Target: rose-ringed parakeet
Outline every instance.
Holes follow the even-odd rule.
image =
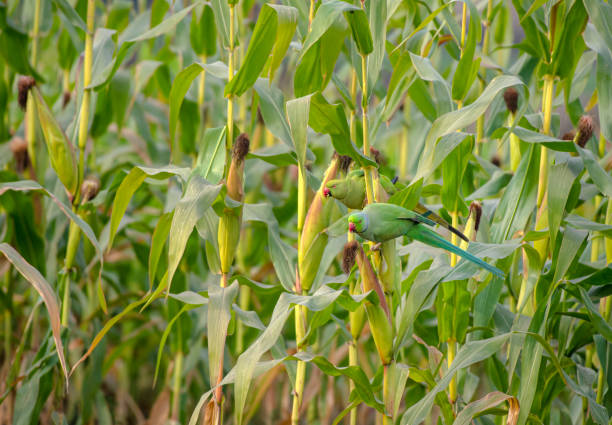
[[[363,175],[363,170],[353,170],[343,179],[335,179],[327,182],[324,191],[324,196],[337,199],[349,208],[354,209],[360,209],[363,207],[366,195],[365,182]],[[420,203],[413,208],[417,213],[440,225],[458,236],[463,240],[468,241],[465,235],[457,229],[452,226],[445,220]],[[392,181],[380,174],[379,179],[381,185],[387,194],[393,195],[397,190]]]
[[[349,231],[354,232],[365,239],[379,243],[394,239],[403,235],[431,246],[444,249],[474,263],[501,278],[506,277],[502,271],[478,258],[472,254],[452,244],[432,230],[423,225],[434,226],[436,223],[427,217],[394,204],[382,203],[374,203],[368,205],[361,211],[351,214],[348,219],[349,225]]]

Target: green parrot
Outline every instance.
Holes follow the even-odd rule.
[[[432,230],[422,225],[435,226],[436,223],[423,215],[393,204],[383,203],[375,203],[367,205],[362,211],[351,214],[348,219],[349,223],[349,231],[354,232],[365,239],[379,243],[394,239],[403,235],[431,246],[444,249],[476,264],[499,277],[504,278],[505,274],[497,268],[487,263],[468,252],[452,244]]]
[[[336,179],[328,181],[324,190],[324,196],[337,199],[349,208],[354,209],[362,209],[366,195],[365,182],[363,176],[363,170],[353,170],[343,179]],[[417,213],[431,220],[445,228],[467,242],[469,242],[468,238],[461,232],[452,226],[445,220],[430,210],[421,203],[417,203],[414,209]],[[380,175],[379,180],[382,187],[389,195],[393,195],[397,190],[393,182],[385,176]]]

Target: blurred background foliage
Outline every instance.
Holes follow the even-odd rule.
[[[609,424],[612,407],[612,285],[612,181],[609,143],[612,139],[612,6],[602,0],[484,0],[447,1],[378,0],[186,1],[5,0],[0,3],[0,302],[1,319],[0,423],[33,424],[147,423],[358,424]],[[374,200],[414,208],[419,201],[470,236],[469,251],[506,272],[502,280],[431,247],[401,238],[377,252],[365,243],[356,268],[342,260],[347,236],[346,205],[323,194],[325,180],[344,177],[348,160],[374,184]],[[388,361],[371,335],[387,328]],[[377,322],[371,313],[385,302],[389,309]],[[375,284],[368,286],[367,270],[373,262]],[[387,300],[372,290],[381,280]],[[377,181],[394,181],[382,190]]]

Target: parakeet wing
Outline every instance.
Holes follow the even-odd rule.
[[[430,219],[448,230],[453,233],[459,236],[459,237],[467,242],[470,240],[460,231],[451,225],[445,220],[429,209],[422,204],[418,202],[414,209],[416,212]]]

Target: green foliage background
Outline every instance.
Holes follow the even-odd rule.
[[[609,424],[612,411],[612,269],[612,167],[608,142],[612,140],[612,6],[601,0],[522,1],[300,0],[182,1],[6,0],[0,3],[0,302],[1,317],[0,422],[18,424],[161,423],[294,424],[362,423],[433,424]],[[363,268],[342,269],[342,250],[347,239],[346,206],[321,193],[325,172],[336,159],[333,152],[350,157],[375,185],[379,175],[400,180],[389,202],[411,208],[420,200],[450,223],[467,232],[474,227],[473,202],[481,204],[482,215],[468,250],[506,272],[503,280],[462,261],[451,268],[448,253],[402,238],[381,249],[385,264],[396,264],[394,272],[383,271],[378,254],[363,244],[382,281],[392,283],[388,292],[391,363],[382,364],[372,334],[381,329],[370,308],[383,302],[374,291],[362,293]],[[242,132],[251,140],[243,170],[230,177],[232,147]],[[24,109],[17,102],[24,75],[35,78]],[[503,95],[513,88],[518,96],[516,111],[508,111]],[[316,259],[303,292],[308,257]],[[210,416],[222,398],[221,417]],[[375,186],[375,201],[385,200]],[[213,392],[222,377],[222,393]],[[232,196],[238,186],[245,196]]]

